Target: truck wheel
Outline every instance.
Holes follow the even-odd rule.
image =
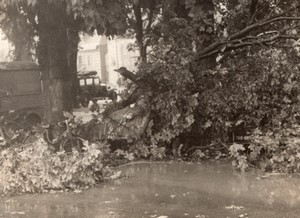
[[[36,126],[40,124],[41,124],[42,120],[40,116],[38,114],[32,113],[26,116],[24,124],[30,129],[32,129],[32,127]]]
[[[116,92],[117,91],[112,90],[111,96],[111,100],[114,101],[116,101],[118,97],[118,96]]]
[[[31,145],[35,143],[39,140],[39,136],[35,134],[32,133],[28,135],[27,134],[22,143],[24,146]]]
[[[83,95],[81,99],[81,105],[84,107],[88,107],[89,102],[90,100],[88,95]]]
[[[71,136],[73,137],[70,137],[64,140],[63,141],[60,146],[60,149],[66,151],[64,152],[68,153],[72,152],[73,149],[78,150],[76,151],[81,152],[85,151],[83,149],[84,146],[83,145],[84,140],[78,137]]]

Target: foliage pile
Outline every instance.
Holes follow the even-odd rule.
[[[84,145],[84,152],[79,153],[78,151],[74,150],[70,154],[63,151],[59,152],[54,152],[48,144],[40,137],[39,139],[31,144],[23,145],[18,144],[2,150],[0,159],[1,167],[0,173],[1,173],[0,185],[2,193],[7,194],[25,192],[43,192],[51,190],[64,190],[69,189],[74,190],[93,186],[106,179],[108,179],[112,172],[108,167],[103,164],[105,156],[107,152],[106,145],[99,143],[98,144],[85,142]]]
[[[66,131],[58,130],[54,127],[43,126],[36,126],[30,130],[11,130],[11,138],[16,140],[9,140],[2,147],[0,161],[1,170],[0,171],[0,193],[6,194],[46,192],[52,190],[74,190],[86,188],[97,185],[104,180],[116,177],[111,167],[130,161],[141,159],[147,159],[156,160],[165,158],[165,149],[162,147],[152,146],[148,147],[144,143],[138,142],[134,143],[127,140],[115,138],[113,133],[107,138],[102,140],[97,137],[102,126],[101,118],[95,117],[89,124],[83,124],[80,119],[76,119],[72,114],[65,112],[65,125]],[[70,137],[74,137],[74,144],[65,144]],[[77,137],[83,145],[78,145],[75,139]],[[23,133],[20,141],[19,139],[20,131]],[[79,136],[86,138],[84,142]],[[65,128],[58,125],[57,128]]]

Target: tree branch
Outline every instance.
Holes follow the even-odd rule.
[[[137,79],[138,79],[137,75],[136,75],[132,72],[128,70],[124,67],[121,67],[121,68],[114,70],[127,79],[131,80],[132,82],[136,83]]]
[[[154,6],[153,4],[149,10],[150,10],[148,17],[148,22],[147,26],[145,30],[145,34],[149,34],[150,30],[151,30],[151,26],[153,21],[154,13]]]
[[[227,51],[245,47],[256,45],[265,45],[269,43],[271,43],[277,40],[284,39],[289,39],[298,40],[300,37],[300,35],[288,35],[276,34],[276,35],[267,39],[263,39],[261,40],[257,39],[260,37],[254,38],[250,41],[237,40],[231,41],[227,41],[226,45],[222,46],[224,47],[217,48],[214,50],[201,56],[198,56],[197,59],[200,60],[210,57],[219,53]],[[249,39],[249,37],[246,38]]]
[[[272,19],[256,23],[245,28],[239,32],[228,37],[230,39],[236,39],[241,37],[249,33],[253,30],[258,28],[269,24],[272,23],[284,20],[300,20],[300,17],[278,17],[273,19]]]
[[[298,21],[296,20],[300,21],[300,17],[274,17],[276,18],[272,18],[259,22],[255,23],[246,27],[240,31],[226,38],[226,40],[220,40],[215,42],[209,46],[202,50],[198,52],[197,57],[203,57],[207,55],[207,54],[211,54],[208,56],[211,56],[215,52],[218,47],[222,47],[227,44],[232,40],[238,39],[248,34],[252,31],[266,25],[280,21],[287,20]],[[300,6],[296,6],[299,7],[300,7]],[[204,58],[199,58],[202,59]]]

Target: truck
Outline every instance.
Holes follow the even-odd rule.
[[[43,86],[41,78],[41,74],[38,64],[31,62],[0,62],[0,141],[5,139],[5,133],[12,132],[21,129],[28,128],[42,121],[44,107],[43,104]]]
[[[79,101],[83,107],[87,107],[89,103],[89,101],[94,101],[108,99],[115,101],[117,98],[117,94],[115,90],[110,88],[105,84],[101,83],[101,79],[97,76],[97,71],[79,71],[77,75],[79,90]]]

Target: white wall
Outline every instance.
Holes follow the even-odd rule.
[[[125,67],[129,70],[131,71],[135,71],[136,70],[136,66],[135,65],[137,60],[138,54],[138,52],[128,51],[128,44],[133,43],[134,39],[115,38],[117,39],[112,40],[108,40],[108,56],[106,62],[108,71],[110,75],[110,83],[114,84],[118,84],[117,83],[119,76],[119,74],[113,70],[120,68],[121,67]]]
[[[101,71],[100,66],[100,53],[96,46],[95,49],[83,50],[79,51],[78,60],[77,58],[78,71],[83,70],[93,71],[97,71],[99,75],[100,76],[101,76],[100,71]]]

